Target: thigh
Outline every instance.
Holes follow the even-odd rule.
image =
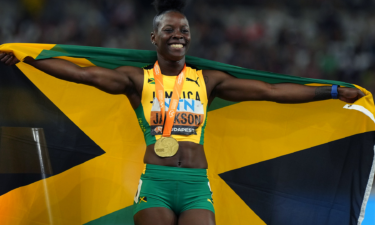
[[[182,213],[181,214],[178,219],[178,225],[193,225],[191,224],[198,225],[215,225],[215,215],[212,211],[204,209],[189,209],[191,210],[187,210]]]
[[[138,212],[134,215],[134,219],[135,225],[176,225],[177,223],[177,218],[173,211],[167,208],[161,207],[154,207],[152,208],[147,208],[142,210]]]

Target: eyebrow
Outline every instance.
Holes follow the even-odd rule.
[[[162,27],[170,26],[173,27],[173,25],[171,24],[167,24]],[[190,27],[187,25],[182,25],[182,27]]]

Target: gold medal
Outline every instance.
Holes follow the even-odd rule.
[[[167,113],[165,111],[165,107],[164,90],[163,79],[159,65],[157,60],[154,66],[154,74],[155,82],[156,96],[159,101],[162,118],[165,118],[163,133],[161,138],[155,143],[154,148],[155,153],[160,157],[170,157],[174,156],[177,152],[179,147],[178,141],[171,137],[171,133],[179,102],[179,97],[182,91],[183,84],[185,79],[186,69],[186,63],[183,69],[176,79],[171,100],[169,105],[169,109]]]
[[[155,143],[154,147],[155,153],[160,157],[170,157],[174,156],[177,152],[179,147],[179,144],[177,140],[171,137],[162,137]]]

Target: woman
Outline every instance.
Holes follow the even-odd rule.
[[[189,24],[182,11],[184,7],[184,2],[180,0],[156,0],[154,4],[157,10],[157,14],[154,19],[151,40],[156,49],[158,61],[153,65],[143,69],[129,66],[125,66],[112,70],[99,67],[92,67],[82,68],[62,59],[47,59],[35,61],[31,58],[26,58],[25,62],[53,76],[65,80],[90,85],[112,94],[125,94],[136,112],[141,127],[144,133],[147,147],[144,159],[146,166],[139,183],[138,190],[134,199],[134,219],[136,225],[170,225],[174,224],[185,225],[208,225],[215,224],[214,208],[206,170],[208,166],[203,147],[203,141],[206,117],[207,113],[206,109],[216,96],[231,101],[255,101],[264,100],[282,103],[299,103],[329,99],[335,94],[341,100],[351,103],[365,95],[357,89],[330,87],[310,87],[302,85],[284,83],[280,84],[268,84],[261,81],[237,79],[230,75],[220,71],[204,70],[197,70],[189,66],[185,66],[185,56],[191,41]],[[10,53],[0,53],[0,60],[8,65],[13,65],[19,61]]]

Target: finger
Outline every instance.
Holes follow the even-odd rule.
[[[14,65],[20,61],[14,56],[13,56],[9,59],[8,60],[6,63],[6,65],[12,66],[13,65]]]
[[[1,62],[5,62],[9,59],[10,55],[5,55],[1,60]]]
[[[0,62],[3,58],[3,56],[4,58],[7,54],[3,52],[1,52],[0,55]]]
[[[11,65],[11,63],[14,58],[14,56],[10,56],[6,62],[4,63],[7,65]]]
[[[20,62],[15,56],[13,60],[11,63],[11,65],[14,65],[18,63],[19,62]]]

